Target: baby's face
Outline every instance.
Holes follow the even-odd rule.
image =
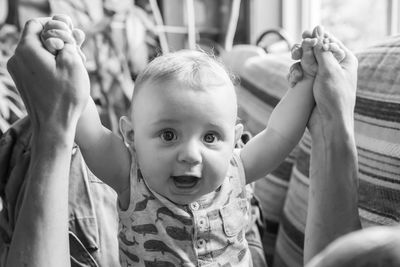
[[[225,177],[234,146],[235,140],[236,119],[236,100],[233,88],[225,83],[214,81],[212,77],[207,77],[209,82],[200,89],[193,89],[176,82],[149,84],[138,93],[133,114],[134,144],[138,163],[147,185],[153,190],[177,204],[188,204],[197,200],[202,196],[215,190],[221,185]]]

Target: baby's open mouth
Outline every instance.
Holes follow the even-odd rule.
[[[192,188],[200,181],[200,178],[195,176],[185,175],[181,175],[183,176],[172,176],[172,178],[176,187],[179,188],[185,189]]]

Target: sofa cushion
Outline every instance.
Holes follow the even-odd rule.
[[[361,221],[364,227],[374,225],[390,225],[397,224],[400,220],[400,75],[400,35],[389,39],[381,44],[372,46],[357,54],[359,61],[357,100],[355,111],[355,126],[356,138],[359,161],[359,209]]]

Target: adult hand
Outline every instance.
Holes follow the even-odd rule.
[[[326,34],[319,25],[311,32],[306,30],[302,36],[304,38],[321,37],[321,38],[329,36],[345,53],[344,59],[339,63],[330,51],[325,51],[322,47],[322,43],[319,42],[314,49],[314,54],[318,64],[318,68],[316,78],[313,87],[313,92],[317,107],[314,111],[309,122],[309,130],[314,131],[317,121],[330,123],[334,117],[344,119],[344,121],[349,127],[353,128],[353,115],[356,97],[357,77],[357,71],[358,63],[356,58],[352,52],[348,49],[338,40],[330,34]],[[292,50],[292,55],[293,59],[300,59],[302,55],[302,51],[298,47]],[[315,116],[321,116],[318,120]],[[319,125],[323,127],[324,125]]]
[[[8,62],[8,69],[20,93],[27,108],[33,130],[33,135],[31,139],[31,156],[27,177],[26,188],[19,212],[8,253],[6,266],[70,266],[69,253],[68,226],[68,189],[71,154],[75,132],[77,122],[85,106],[89,96],[89,82],[88,75],[75,45],[66,44],[56,57],[45,49],[40,40],[40,34],[44,25],[50,18],[32,19],[26,24],[14,55]]]
[[[329,33],[330,38],[345,52],[345,58],[339,64],[332,53],[323,50],[320,42],[314,49],[315,56],[318,63],[318,69],[313,88],[314,97],[317,105],[318,110],[324,120],[332,121],[332,118],[343,116],[343,118],[350,128],[353,129],[353,117],[356,97],[358,61],[352,52],[345,47],[342,43],[330,34]],[[313,33],[314,35],[325,36],[322,28],[317,26]],[[307,34],[306,31],[303,36]],[[315,50],[321,50],[319,52]]]
[[[64,131],[71,128],[71,126],[75,127],[80,115],[85,107],[89,95],[90,87],[88,75],[75,45],[70,44],[66,44],[56,57],[46,50],[43,46],[40,39],[40,34],[43,29],[44,24],[52,18],[40,18],[30,20],[26,24],[14,55],[8,62],[7,66],[10,73],[25,104],[32,123],[34,132],[41,130],[51,129],[55,131]]]

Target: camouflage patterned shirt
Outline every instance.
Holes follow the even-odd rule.
[[[224,182],[216,191],[197,201],[184,206],[179,206],[148,188],[138,169],[133,165],[131,172],[131,190],[130,201],[128,209],[123,211],[119,208],[119,238],[120,260],[122,266],[144,266],[148,267],[157,266],[167,267],[172,266],[252,266],[251,257],[245,237],[245,230],[248,223],[249,213],[249,205],[246,196],[244,169],[237,150],[233,156]]]

